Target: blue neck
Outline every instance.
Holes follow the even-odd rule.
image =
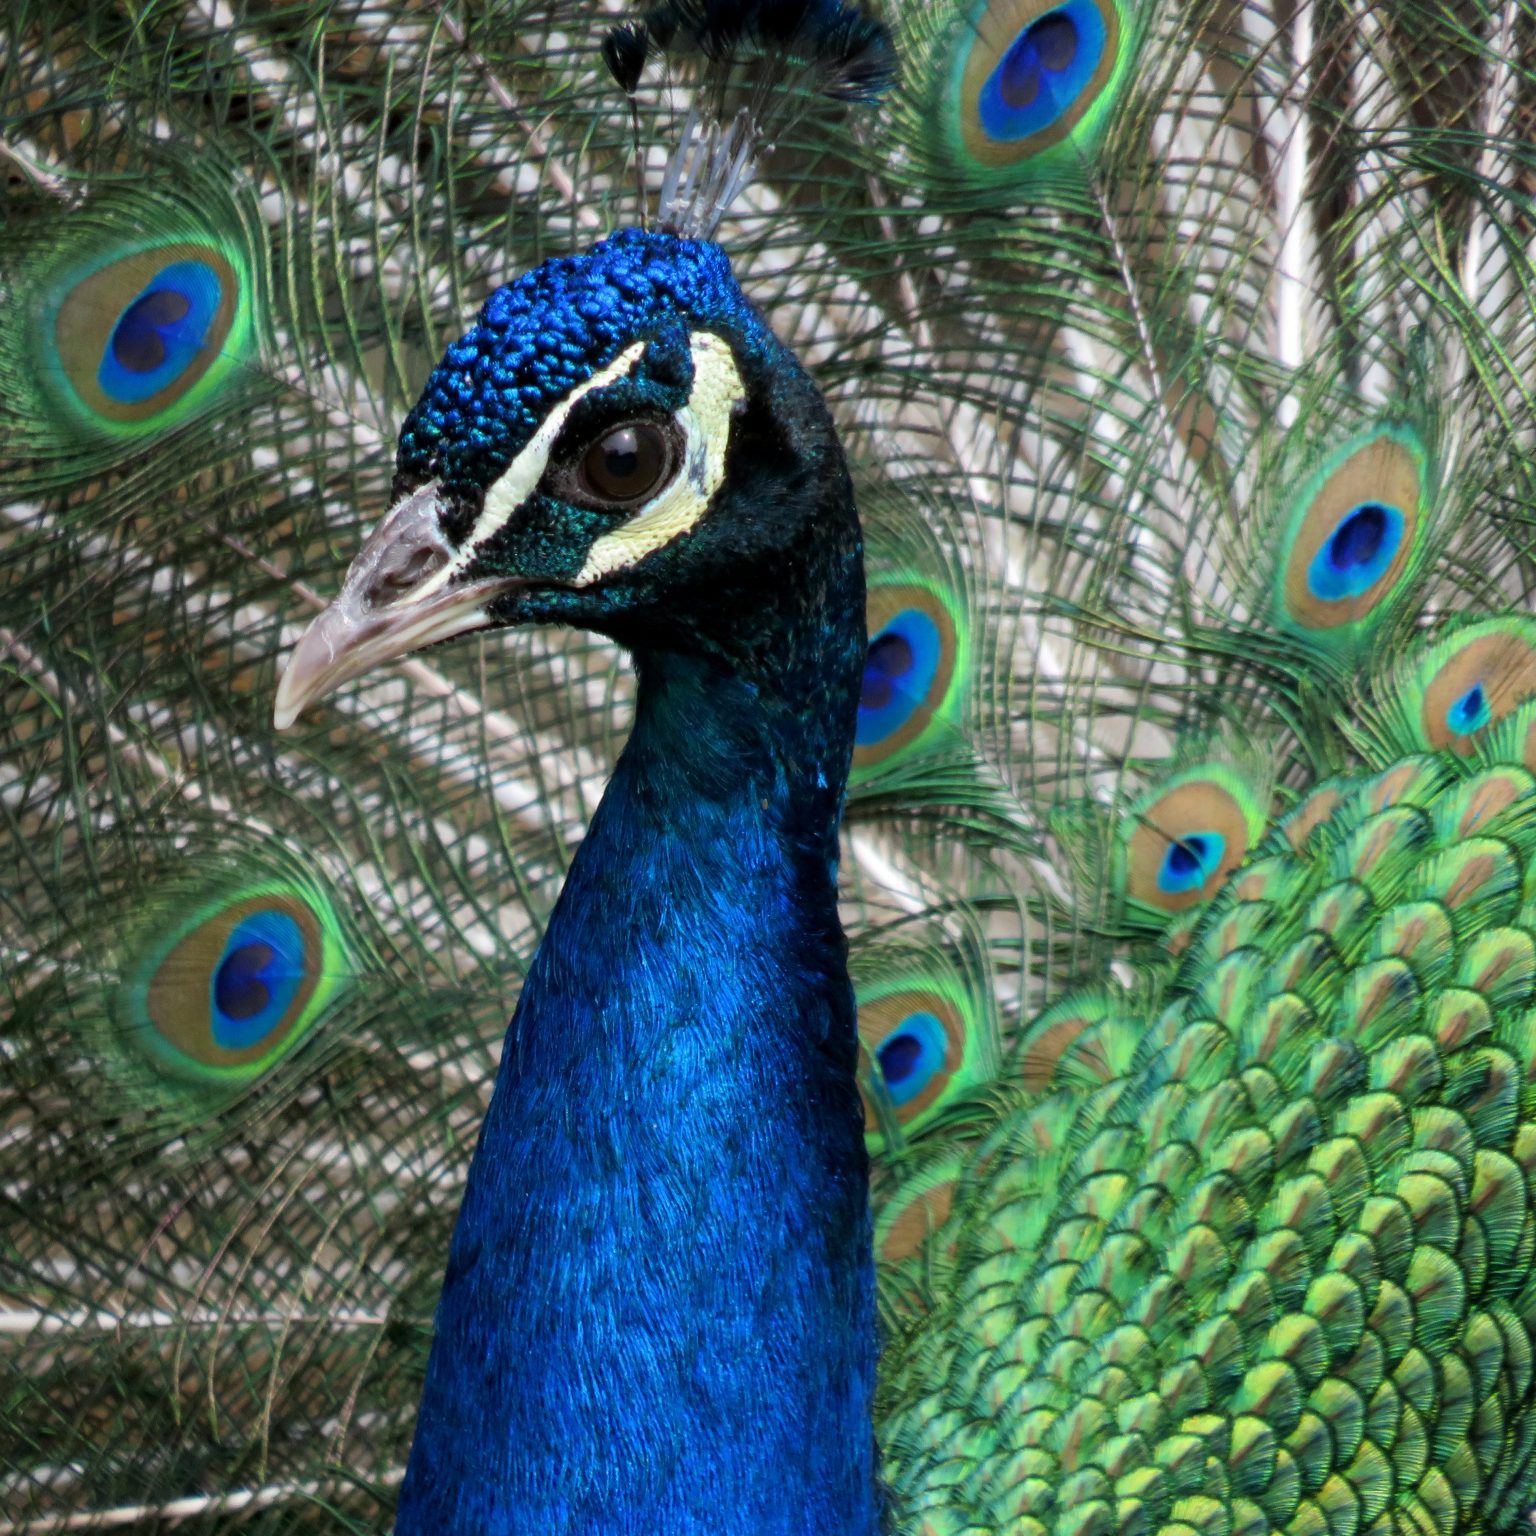
[[[418,1427],[398,1513],[399,1536],[604,1536],[608,1533],[872,1536],[877,1527],[871,1416],[875,1350],[866,1157],[855,1079],[856,1025],[835,898],[836,827],[848,767],[862,649],[862,585],[855,548],[832,583],[837,595],[781,653],[798,659],[774,678],[694,657],[642,652],[636,728],[574,864],[520,998],[455,1231]]]

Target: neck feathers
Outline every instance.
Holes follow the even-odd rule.
[[[572,869],[516,1011],[454,1238],[421,1414],[398,1517],[401,1536],[731,1531],[872,1536],[875,1526],[871,1401],[874,1381],[873,1281],[853,1002],[835,900],[836,825],[848,767],[862,651],[862,596],[856,539],[819,583],[830,604],[777,623],[779,643],[733,659],[643,651],[637,726]]]

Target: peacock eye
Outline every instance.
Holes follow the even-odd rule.
[[[592,443],[579,461],[576,479],[578,488],[585,498],[601,504],[626,506],[647,499],[661,489],[673,475],[677,458],[674,442],[659,425],[649,422],[631,422],[610,430]]]

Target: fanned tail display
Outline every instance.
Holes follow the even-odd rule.
[[[891,1529],[916,1536],[1496,1536],[1536,1515],[1536,13],[1526,1],[1123,5],[1114,0],[889,0],[893,66],[875,29],[843,33],[838,115],[818,99],[768,124],[773,151],[731,131],[737,96],[689,62],[743,45],[731,5],[664,5],[634,21],[575,0],[417,6],[21,0],[0,19],[0,996],[0,1530],[385,1530],[404,1474],[451,1234],[512,1007],[627,733],[637,686],[619,647],[578,629],[495,630],[417,652],[344,684],[279,735],[271,722],[280,666],[383,515],[448,460],[395,442],[438,359],[501,284],[642,219],[641,184],[680,230],[720,240],[747,295],[824,393],[848,460],[864,534],[867,637],[837,880],[856,1006],[882,1342],[875,1424]],[[747,30],[753,48],[793,50],[816,0]],[[483,448],[495,434],[444,384],[429,407]]]

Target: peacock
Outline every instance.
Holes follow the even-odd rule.
[[[879,0],[434,2],[12,0],[0,22],[0,977],[0,1532],[831,1533],[841,1536],[1492,1536],[1527,1528],[1536,1504],[1536,11],[1521,0]]]

